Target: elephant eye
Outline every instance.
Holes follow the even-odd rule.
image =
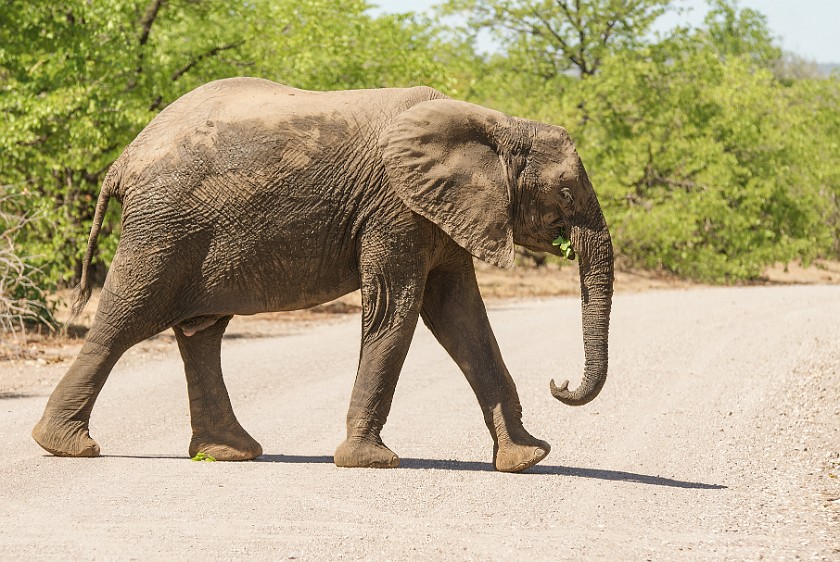
[[[573,202],[573,198],[571,190],[568,188],[562,188],[560,191],[560,195],[563,202],[567,205],[571,206]]]

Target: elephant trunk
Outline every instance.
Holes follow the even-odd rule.
[[[579,265],[581,285],[583,338],[585,354],[585,367],[582,381],[577,389],[570,391],[568,387],[569,381],[565,381],[558,387],[551,381],[551,391],[553,396],[565,404],[576,406],[587,404],[597,396],[605,384],[608,368],[608,337],[614,277],[613,249],[609,232],[600,210],[594,228],[582,227],[573,227],[571,234],[572,245],[579,258]]]

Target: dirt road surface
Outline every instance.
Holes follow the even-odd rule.
[[[7,363],[0,368],[0,559],[80,559],[519,560],[840,560],[840,286],[664,290],[616,296],[612,323],[610,378],[598,400],[580,409],[563,406],[548,394],[549,378],[579,380],[583,363],[578,300],[563,298],[494,304],[489,312],[506,361],[517,382],[529,431],[554,445],[548,459],[524,474],[501,474],[490,469],[491,442],[466,380],[423,325],[418,328],[383,437],[402,458],[401,469],[338,469],[331,455],[341,439],[358,355],[358,316],[246,338],[234,328],[222,351],[226,378],[239,421],[262,443],[266,454],[256,463],[191,462],[186,456],[189,433],[186,391],[180,360],[172,341],[130,351],[116,367],[94,410],[91,427],[104,452],[99,459],[64,459],[47,456],[28,436],[66,364]]]

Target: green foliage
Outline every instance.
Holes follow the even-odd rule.
[[[443,6],[443,14],[466,14],[471,28],[488,30],[505,48],[506,56],[523,72],[529,72],[549,80],[572,69],[585,76],[594,74],[611,53],[635,47],[650,29],[654,21],[665,12],[672,0],[448,0]]]
[[[710,42],[721,55],[728,57],[748,57],[752,63],[761,68],[771,68],[781,59],[782,53],[768,27],[766,17],[758,11],[748,8],[740,8],[735,0],[709,0],[710,9],[705,19],[705,27],[698,33]]]
[[[265,16],[256,22],[255,35],[260,38],[251,42],[254,49],[254,74],[305,89],[320,90],[389,87],[423,84],[445,88],[448,81],[444,67],[435,59],[433,46],[436,40],[428,22],[411,15],[385,15],[375,19],[364,12],[371,5],[361,0],[326,0],[276,5],[268,1]]]
[[[62,9],[54,4],[15,1],[7,4],[0,17],[0,110],[5,114],[7,127],[0,139],[0,181],[25,198],[28,208],[43,215],[46,219],[29,231],[23,241],[29,253],[42,256],[42,264],[49,284],[68,279],[74,272],[66,270],[83,252],[99,176],[115,157],[117,139],[126,137],[136,125],[136,111],[125,103],[122,92],[127,86],[107,79],[108,72],[132,72],[129,61],[124,60],[128,39],[134,30],[120,25],[112,3],[81,3],[73,9]],[[94,33],[94,29],[108,29],[108,34]]]
[[[828,204],[812,165],[814,121],[809,109],[802,104],[798,92],[784,86],[748,55],[722,56],[717,44],[700,42],[697,36],[689,35],[610,58],[599,75],[579,84],[579,95],[587,116],[580,147],[614,228],[617,250],[628,265],[665,269],[683,276],[710,281],[730,281],[757,277],[765,265],[778,261],[807,260],[828,253],[832,236],[822,215]]]
[[[840,111],[840,76],[822,80],[780,51],[762,15],[731,0],[709,0],[711,11],[700,29],[679,29],[662,38],[650,33],[655,18],[676,5],[670,0],[447,0],[443,12],[466,14],[467,28],[450,28],[413,14],[371,16],[366,0],[331,0],[220,2],[193,0],[106,0],[67,3],[50,0],[9,0],[0,13],[0,109],[5,119],[0,141],[0,186],[15,199],[13,215],[43,217],[14,232],[14,254],[24,258],[35,287],[49,289],[77,281],[100,184],[109,165],[155,114],[184,93],[209,80],[236,75],[260,76],[306,89],[324,90],[428,84],[452,95],[521,116],[563,125],[571,132],[598,191],[622,264],[664,270],[700,280],[731,281],[753,278],[770,262],[840,256]],[[99,239],[99,278],[113,254],[119,233],[119,208],[112,206]],[[486,58],[475,53],[475,34],[490,31],[502,48]]]
[[[210,455],[203,452],[198,452],[195,456],[191,458],[192,461],[197,462],[216,462],[216,458]]]
[[[569,260],[574,260],[575,256],[575,252],[571,246],[571,240],[565,236],[562,232],[552,243],[553,246],[558,246],[562,253],[563,257]]]

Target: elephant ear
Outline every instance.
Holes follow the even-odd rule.
[[[386,172],[392,188],[410,209],[433,222],[462,247],[478,258],[500,267],[511,267],[514,261],[513,238],[510,209],[511,205],[505,165],[500,155],[495,133],[506,126],[511,118],[504,114],[469,103],[446,99],[438,99],[417,104],[398,115],[379,137],[379,144],[382,149]]]

